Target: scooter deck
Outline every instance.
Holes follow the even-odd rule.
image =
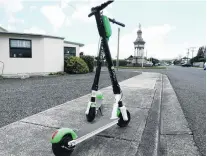
[[[75,141],[77,145],[79,143],[80,143],[85,140],[89,139],[90,137],[94,136],[99,133],[113,126],[118,123],[118,119],[110,119],[110,117],[105,117],[103,116],[102,118],[97,121],[94,122],[96,123],[89,123],[84,127],[80,130],[76,132],[78,137]]]

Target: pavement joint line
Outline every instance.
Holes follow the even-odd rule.
[[[188,135],[194,135],[191,133],[183,133],[173,134],[170,133],[166,134],[161,134],[159,135],[166,136],[175,136]]]
[[[142,107],[139,107],[127,106],[127,108],[133,108],[138,109],[149,110],[150,108],[151,107],[146,108]],[[106,106],[103,108],[112,108],[110,106]],[[123,100],[123,102],[124,102],[124,101]]]
[[[99,134],[95,136],[106,138],[110,138],[119,140],[123,140],[131,142],[135,142],[137,141],[132,139],[128,139],[117,137],[111,136],[109,135]]]
[[[50,128],[60,129],[60,127],[56,127],[48,126],[40,124],[29,122],[24,121],[20,120],[21,121],[17,121],[19,122],[28,124],[35,125],[43,127]]]

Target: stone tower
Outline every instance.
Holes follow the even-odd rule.
[[[142,61],[142,57],[144,53],[144,46],[146,42],[143,40],[142,35],[141,24],[139,24],[139,30],[137,32],[137,38],[134,42],[134,50],[135,48],[134,53],[134,58],[132,63],[135,65],[139,65]]]

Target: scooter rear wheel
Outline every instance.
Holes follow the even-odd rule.
[[[52,150],[55,156],[70,156],[74,150],[74,148],[68,149],[62,147],[65,143],[65,146],[67,142],[68,144],[68,142],[73,140],[71,135],[70,134],[66,134],[68,135],[65,135],[59,143],[53,143],[52,146]]]
[[[126,121],[125,122],[122,115],[120,112],[119,119],[117,125],[120,127],[126,127],[129,123],[131,119],[131,116],[129,111],[127,109],[127,114],[128,120]]]
[[[89,112],[86,116],[88,122],[92,122],[95,118],[96,114],[96,107],[90,107]]]

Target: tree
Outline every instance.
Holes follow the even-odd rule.
[[[84,55],[83,51],[82,53],[81,51],[79,55],[80,55],[80,57]]]
[[[153,65],[154,65],[160,62],[159,61],[159,60],[155,58],[150,58],[151,62],[152,60]]]
[[[206,47],[203,46],[198,49],[197,56],[196,56],[190,60],[191,64],[193,64],[195,62],[205,62],[206,60]]]
[[[181,59],[175,59],[173,62],[174,65],[177,65],[181,63]]]
[[[206,51],[206,47],[203,46],[199,48],[197,53],[197,57],[200,58],[204,58],[205,56]]]

